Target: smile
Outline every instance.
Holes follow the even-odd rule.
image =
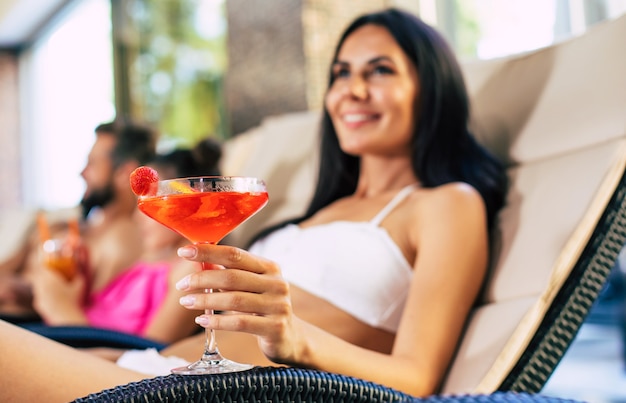
[[[358,114],[346,114],[342,116],[342,120],[346,123],[359,123],[374,120],[378,117],[378,115],[370,114],[364,114],[360,113]]]

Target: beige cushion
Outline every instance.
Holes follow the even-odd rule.
[[[468,88],[471,94],[475,132],[477,136],[509,164],[536,160],[605,141],[621,136],[624,130],[624,119],[626,108],[626,74],[624,68],[626,61],[626,14],[619,19],[603,23],[592,28],[584,35],[550,47],[523,55],[490,61],[464,64]]]
[[[626,15],[620,19],[597,26],[582,36],[529,54],[464,66],[473,104],[473,126],[478,137],[508,163],[511,186],[506,206],[500,215],[501,249],[495,260],[493,272],[482,299],[483,305],[474,312],[443,388],[442,393],[489,393],[496,389],[521,355],[547,309],[581,252],[624,171],[626,154]]]
[[[501,213],[501,234],[503,246],[496,261],[497,269],[488,285],[484,298],[486,303],[539,294],[545,288],[557,261],[568,241],[580,223],[598,191],[603,180],[614,166],[620,166],[626,151],[623,146],[624,140],[618,139],[579,151],[523,165],[510,170],[510,175],[513,185],[509,193],[506,206]]]
[[[303,214],[313,193],[317,175],[318,147],[318,138],[320,113],[313,111],[266,118],[259,126],[237,136],[225,144],[221,168],[224,175],[256,176],[265,180],[268,188],[270,200],[267,206],[249,220],[235,230],[224,242],[244,247],[259,230],[287,219],[297,217]]]
[[[585,244],[623,172],[626,161],[626,140],[620,139],[556,158],[527,164],[511,172],[513,188],[509,195],[509,203],[502,213],[503,246],[497,261],[495,271],[485,293],[485,304],[475,311],[443,389],[444,393],[480,392],[487,393],[494,391],[522,353],[549,305],[567,276]]]

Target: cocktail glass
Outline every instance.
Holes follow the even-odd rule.
[[[267,204],[268,195],[264,181],[250,177],[238,177],[208,176],[202,177],[181,178],[159,181],[156,194],[139,196],[138,207],[143,213],[180,234],[195,244],[216,244],[238,226],[252,216]],[[201,359],[187,366],[173,369],[173,373],[187,375],[196,375],[234,372],[250,369],[251,365],[238,363],[224,358],[218,351],[214,329],[205,329],[206,337],[204,351]],[[202,270],[209,269],[209,265],[203,262]],[[207,310],[206,314],[213,314],[213,310]],[[204,291],[211,294],[211,288]]]
[[[47,239],[42,245],[43,263],[47,268],[57,271],[63,275],[67,280],[71,280],[74,276],[77,270],[78,264],[76,250],[67,239],[61,238]]]
[[[68,233],[61,235],[51,236],[50,228],[44,215],[40,214],[37,218],[37,222],[40,236],[42,263],[48,268],[56,271],[63,275],[67,280],[71,280],[75,275],[79,269],[83,268],[85,263],[84,247],[81,242],[80,233],[77,219],[70,220],[68,224]]]

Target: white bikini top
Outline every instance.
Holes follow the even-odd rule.
[[[365,222],[340,221],[304,228],[291,224],[279,229],[253,244],[249,251],[278,263],[285,278],[291,283],[333,304],[366,324],[395,333],[397,331],[406,300],[412,273],[412,267],[387,232],[379,225],[387,215],[415,189],[416,185],[411,185],[402,189],[371,221]]]

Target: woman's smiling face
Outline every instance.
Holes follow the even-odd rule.
[[[408,155],[410,141],[415,124],[414,105],[419,94],[419,82],[416,68],[389,32],[383,27],[371,24],[362,26],[349,35],[343,43],[332,67],[333,82],[326,95],[325,104],[338,136],[339,142],[343,151],[352,155],[372,154],[389,156]]]

